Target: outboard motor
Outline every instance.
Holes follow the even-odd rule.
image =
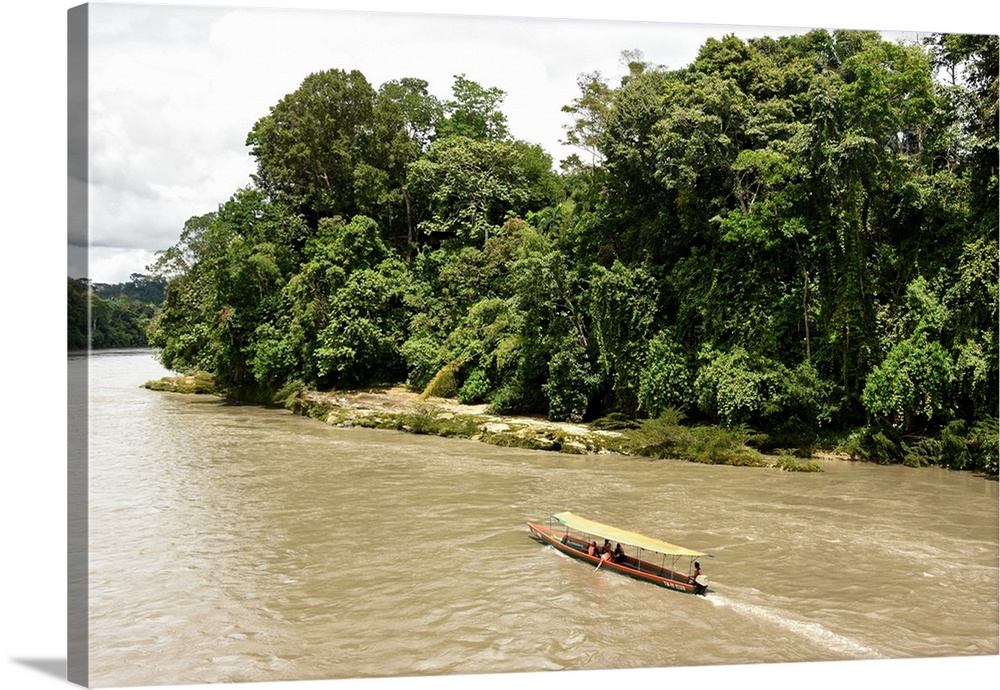
[[[708,589],[708,583],[707,579],[704,575],[700,575],[694,579],[695,588],[694,593],[698,595],[706,596]]]

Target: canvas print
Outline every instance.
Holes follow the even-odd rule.
[[[575,682],[574,671],[687,669],[998,655],[998,243],[997,34],[754,26],[309,9],[92,3],[69,10],[69,680],[94,687],[369,679],[502,678],[503,687],[540,672],[546,685]]]

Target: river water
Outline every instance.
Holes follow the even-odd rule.
[[[108,686],[353,678],[994,655],[998,654],[998,483],[964,473],[823,460],[823,473],[797,473],[612,456],[573,456],[386,431],[334,428],[283,411],[142,389],[140,383],[167,374],[148,352],[112,352],[89,358],[89,624],[91,685]],[[714,554],[701,562],[714,590],[707,598],[679,594],[574,561],[531,539],[524,523],[564,510]]]

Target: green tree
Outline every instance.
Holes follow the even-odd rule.
[[[657,285],[653,276],[641,267],[631,269],[617,261],[609,270],[596,266],[591,277],[587,299],[591,335],[604,385],[607,389],[606,407],[633,415],[638,407],[639,378],[643,367],[648,343],[658,330],[656,321],[659,310]]]
[[[699,410],[728,427],[746,424],[759,426],[766,416],[774,411],[773,407],[781,397],[782,381],[786,373],[780,365],[759,356],[753,356],[740,347],[730,352],[706,351],[701,354],[702,363],[697,375],[695,386]]]
[[[257,376],[280,384],[297,378],[321,387],[349,387],[400,380],[405,374],[405,363],[401,351],[411,313],[406,302],[410,272],[384,242],[378,225],[370,218],[357,216],[348,223],[326,218],[305,248],[305,261],[281,289],[282,319],[260,331],[259,344],[253,350]]]
[[[143,347],[147,345],[145,329],[155,309],[154,305],[143,303],[123,295],[110,299],[104,299],[91,294],[90,317],[91,321],[90,344],[94,349]]]
[[[358,72],[331,70],[311,75],[256,123],[247,140],[258,166],[254,185],[186,226],[177,245],[161,254],[156,274],[168,279],[166,301],[149,326],[150,339],[170,368],[206,368],[233,390],[271,390],[295,379],[323,387],[404,380],[418,388],[448,377],[452,392],[500,411],[544,413],[555,419],[581,420],[611,412],[648,415],[681,410],[698,421],[758,429],[776,443],[809,445],[821,429],[870,424],[857,438],[869,457],[985,468],[998,408],[996,37],[936,36],[926,44],[887,42],[874,31],[818,31],[743,40],[731,35],[706,41],[691,65],[672,70],[646,62],[637,50],[621,55],[628,73],[614,86],[595,73],[579,75],[577,96],[567,107],[566,139],[589,156],[564,159],[559,176],[541,147],[511,138],[502,106],[505,93],[457,76],[450,101],[437,101],[421,79],[390,80],[375,91]]]
[[[378,165],[377,149],[372,124],[376,92],[360,72],[332,69],[308,75],[297,90],[284,97],[270,109],[270,113],[256,122],[248,135],[246,143],[257,162],[255,184],[273,200],[283,199],[298,211],[310,217],[313,227],[321,217],[335,216],[350,217],[359,213],[371,213],[379,192],[371,187],[385,185],[387,172]]]
[[[458,238],[464,243],[480,245],[511,216],[522,215],[533,208],[556,201],[560,192],[557,180],[551,170],[551,159],[536,145],[529,145],[522,142],[452,136],[434,142],[424,156],[409,167],[409,176],[414,193],[425,205],[428,217],[417,226],[425,237]]]
[[[414,206],[407,175],[409,165],[420,158],[428,147],[443,116],[443,105],[433,96],[428,93],[428,82],[418,79],[406,78],[385,83],[379,88],[373,113],[374,140],[376,149],[373,158],[375,162],[368,172],[370,183],[362,187],[369,207],[378,211],[376,218],[385,228],[388,236],[411,247],[416,243],[416,227],[421,218]]]
[[[896,344],[881,363],[875,367],[869,376],[862,394],[862,401],[870,414],[878,421],[900,431],[910,430],[914,422],[922,418],[925,423],[946,414],[947,397],[953,378],[953,365],[947,350],[938,342],[929,339],[924,331]]]
[[[683,349],[672,337],[669,331],[664,330],[656,334],[649,342],[645,358],[645,364],[639,376],[638,403],[640,411],[650,418],[655,418],[668,408],[682,410],[690,405],[693,398],[694,375]]]
[[[611,110],[613,101],[613,91],[598,71],[579,75],[577,82],[581,95],[569,105],[563,106],[562,111],[573,116],[573,125],[565,125],[566,135],[565,143],[585,151],[590,159],[590,167],[595,168],[602,159],[599,143]]]
[[[67,321],[67,344],[70,351],[87,349],[90,341],[89,333],[90,329],[89,322],[89,288],[85,280],[68,278]]]
[[[454,76],[453,99],[443,102],[444,117],[438,125],[436,134],[438,138],[457,136],[475,139],[506,140],[509,134],[506,115],[501,111],[501,106],[506,97],[505,92],[497,87],[484,87],[462,74]]]
[[[213,373],[221,385],[253,397],[263,389],[254,374],[250,356],[258,326],[276,319],[281,306],[281,293],[285,283],[295,269],[297,253],[292,245],[297,244],[303,232],[303,220],[281,204],[269,202],[259,190],[245,189],[237,192],[215,212],[190,219],[186,224],[179,243],[161,254],[151,270],[158,275],[170,276],[165,302],[150,323],[147,331],[151,345],[159,349],[161,362],[169,369],[180,371],[204,370]]]

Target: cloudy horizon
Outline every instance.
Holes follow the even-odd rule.
[[[455,74],[462,74],[486,87],[498,87],[507,94],[502,106],[513,136],[543,146],[557,164],[574,150],[559,144],[571,119],[561,109],[579,95],[577,76],[598,70],[612,85],[627,71],[619,59],[623,51],[638,50],[649,63],[680,69],[691,62],[706,39],[733,33],[743,38],[794,33],[812,28],[585,19],[560,19],[391,12],[210,6],[109,4],[89,5],[89,222],[70,234],[70,275],[104,283],[126,282],[132,273],[144,273],[158,251],[174,246],[187,219],[210,212],[250,182],[256,165],[244,143],[252,125],[312,73],[333,68],[360,71],[374,88],[392,79],[415,77],[427,80],[432,95],[449,99]]]

